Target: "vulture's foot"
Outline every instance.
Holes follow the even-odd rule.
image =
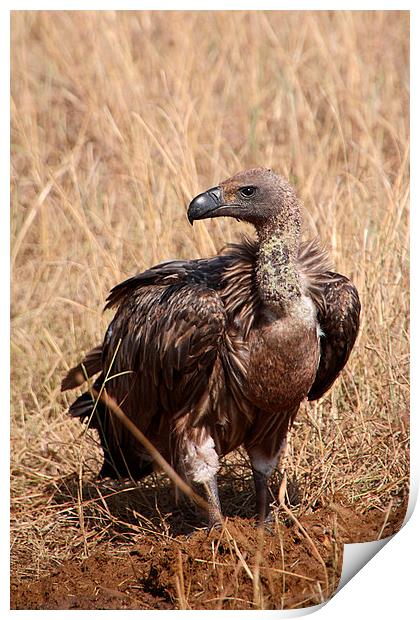
[[[209,524],[205,529],[208,537],[211,534],[222,530],[223,526],[223,524],[220,520],[218,521],[217,521],[212,524],[209,523]]]
[[[275,528],[276,520],[274,510],[269,509],[268,513],[266,515],[263,519],[259,518],[257,520],[257,527],[263,527],[266,532],[270,534],[275,534]]]

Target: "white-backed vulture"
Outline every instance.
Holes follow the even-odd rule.
[[[114,286],[105,306],[116,310],[102,344],[89,352],[81,363],[70,371],[62,382],[62,391],[78,386],[88,377],[101,373],[94,384],[98,392],[107,376],[106,389],[129,417],[182,476],[205,486],[212,509],[208,517],[212,524],[220,513],[216,478],[220,457],[243,445],[249,455],[255,482],[257,510],[260,519],[266,518],[268,511],[267,481],[276,466],[287,435],[302,401],[319,399],[331,386],[346,363],[355,341],[359,325],[360,303],[356,288],[346,277],[331,271],[327,255],[316,241],[302,242],[300,205],[292,186],[269,169],[257,168],[239,173],[196,197],[188,207],[189,222],[212,217],[228,216],[254,224],[257,236],[255,242],[244,238],[241,243],[227,246],[220,254],[208,259],[167,261]],[[78,398],[70,408],[71,414],[89,422],[99,433],[105,457],[100,476],[141,478],[153,471],[153,462],[149,454],[100,401],[95,405],[89,391]]]

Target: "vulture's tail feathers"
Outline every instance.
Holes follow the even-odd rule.
[[[97,430],[103,451],[104,459],[101,469],[98,475],[98,479],[103,479],[108,477],[116,479],[130,475],[120,452],[115,446],[112,441],[112,430],[110,427],[110,415],[106,407],[102,401],[97,402],[92,396],[90,392],[85,392],[75,400],[69,409],[69,414],[75,418],[79,418],[81,422],[87,422],[88,426]],[[99,388],[97,380],[95,387]]]
[[[78,365],[70,369],[62,381],[61,386],[61,391],[64,391],[78,387],[84,383],[89,378],[98,373],[102,370],[102,345],[98,345],[98,346],[89,351]]]
[[[81,422],[86,421],[89,427],[97,430],[102,448],[104,457],[103,465],[98,475],[98,479],[109,478],[117,479],[128,478],[139,480],[153,472],[153,462],[149,459],[143,458],[136,452],[132,454],[125,454],[116,435],[111,413],[103,402],[94,398],[90,392],[85,392],[75,400],[69,409],[69,414],[75,418],[79,418]],[[104,378],[101,374],[94,384],[95,391],[99,392],[103,383]]]
[[[75,400],[69,408],[68,413],[74,418],[79,418],[81,422],[87,421],[89,427],[101,430],[101,425],[109,418],[109,413],[105,405],[102,400],[97,400],[90,391],[86,391]],[[93,385],[93,389],[98,393],[102,390],[104,379],[103,373],[96,380]]]
[[[88,391],[79,396],[69,408],[69,414],[73,417],[78,417],[83,421],[87,418],[93,413],[95,402],[92,396]],[[89,426],[96,428],[95,421],[93,418]],[[99,401],[96,407],[97,409],[103,407],[103,404]]]

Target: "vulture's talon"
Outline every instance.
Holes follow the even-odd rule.
[[[217,531],[221,531],[223,528],[223,523],[220,521],[218,521],[208,525],[206,528],[207,536],[210,536],[210,534],[214,533]]]
[[[275,533],[274,521],[270,520],[264,520],[263,525],[264,530],[265,532],[271,534],[269,535],[274,535]]]

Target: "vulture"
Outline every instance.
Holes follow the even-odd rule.
[[[188,206],[188,221],[227,216],[252,224],[256,232],[255,240],[244,237],[240,243],[229,245],[213,258],[165,261],[116,285],[110,292],[105,308],[116,310],[102,343],[91,350],[62,380],[62,391],[77,387],[91,377],[97,393],[105,384],[106,391],[185,481],[202,484],[209,506],[209,525],[219,522],[221,513],[216,480],[220,458],[243,445],[249,457],[255,485],[257,514],[260,522],[270,518],[268,480],[276,466],[302,400],[318,400],[331,387],[350,356],[359,328],[360,302],[356,288],[348,278],[332,271],[327,254],[317,240],[301,241],[301,206],[294,189],[286,180],[267,168],[254,168],[239,173],[196,196]],[[98,430],[105,459],[99,477],[140,479],[154,471],[153,458],[126,427],[88,390],[70,406],[69,413]]]

